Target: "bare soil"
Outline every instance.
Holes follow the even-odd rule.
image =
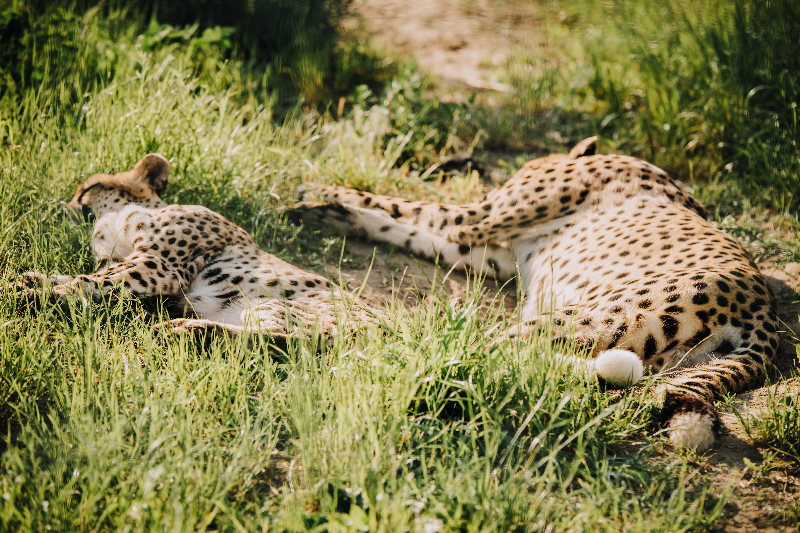
[[[420,68],[439,80],[443,97],[458,100],[473,92],[504,92],[510,89],[500,82],[497,74],[515,46],[536,46],[537,27],[543,22],[535,3],[481,0],[355,0],[354,15],[346,24],[366,30],[373,41],[415,58]],[[732,490],[726,522],[718,524],[718,530],[727,532],[762,531],[800,531],[800,469],[790,467],[766,469],[763,473],[751,467],[762,463],[763,453],[746,433],[733,410],[725,409],[721,414],[724,430],[723,438],[714,451],[695,460],[699,473],[706,474],[717,491]],[[407,255],[392,247],[380,246],[377,254],[373,244],[351,241],[346,244],[347,264],[328,267],[328,275],[348,281],[354,289],[369,274],[363,296],[376,301],[399,296],[408,307],[417,304],[435,289],[444,289],[450,298],[465,298],[471,286],[465,274],[440,269],[426,260]],[[773,376],[773,385],[740,394],[737,409],[742,415],[763,413],[768,395],[778,390],[800,388],[800,378],[781,379],[798,368],[796,340],[800,333],[800,263],[782,265],[774,261],[767,261],[759,265],[777,299],[779,315],[785,326]],[[483,297],[487,302],[499,298],[510,312],[516,305],[516,286],[499,286],[487,279]]]
[[[345,23],[351,28],[359,26],[367,31],[373,42],[414,58],[419,67],[439,82],[441,93],[437,95],[443,100],[463,98],[467,93],[459,90],[507,92],[511,89],[498,78],[499,67],[507,62],[513,47],[537,46],[537,29],[542,19],[538,6],[532,2],[510,2],[506,0],[355,0],[353,4],[354,15]]]

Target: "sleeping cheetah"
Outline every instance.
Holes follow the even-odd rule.
[[[774,298],[745,249],[706,221],[703,208],[661,169],[635,158],[621,155],[595,155],[596,137],[582,141],[566,155],[549,156],[526,163],[507,183],[489,192],[483,200],[466,206],[428,203],[366,193],[338,186],[318,186],[328,203],[302,202],[288,209],[289,216],[335,228],[342,232],[386,241],[426,257],[440,256],[446,263],[507,279],[518,274],[525,292],[518,334],[523,335],[543,317],[575,333],[577,341],[591,346],[598,365],[619,366],[635,380],[641,375],[636,365],[656,371],[675,370],[663,386],[662,420],[674,444],[703,450],[713,444],[720,423],[710,401],[724,393],[735,393],[762,383],[766,365],[776,354],[778,335]],[[625,353],[636,355],[634,363],[625,362]]]
[[[226,331],[233,334],[265,333],[275,339],[285,339],[294,329],[309,332],[315,327],[320,334],[329,335],[336,331],[338,317],[354,312],[358,319],[345,322],[344,326],[372,321],[375,313],[366,308],[349,304],[345,295],[323,277],[303,270],[261,250],[245,231],[214,211],[196,205],[167,205],[159,196],[166,186],[170,164],[161,155],[151,154],[141,159],[132,170],[115,174],[98,174],[90,177],[78,187],[69,205],[70,211],[95,222],[91,239],[96,260],[109,265],[90,275],[48,276],[34,272],[23,274],[22,286],[33,297],[45,286],[56,297],[65,298],[73,294],[96,298],[117,288],[138,295],[162,295],[170,298],[172,304],[184,313],[191,312],[196,318],[179,318],[157,325],[161,330],[182,333],[199,330]]]

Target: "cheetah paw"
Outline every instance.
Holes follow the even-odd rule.
[[[65,285],[59,284],[53,277],[34,271],[22,273],[15,282],[8,286],[17,296],[23,298],[30,304],[41,304],[47,301],[57,301],[66,297],[68,293],[68,289]]]
[[[178,318],[157,323],[154,327],[155,333],[160,336],[174,335],[179,336],[185,336],[194,335],[200,333],[207,333],[218,334],[227,331],[224,325],[207,319],[183,318]]]
[[[42,289],[49,281],[49,276],[39,272],[33,271],[29,271],[20,275],[17,282],[17,287],[24,289]]]
[[[592,362],[597,377],[606,383],[618,388],[625,388],[631,386],[639,381],[643,376],[644,368],[641,359],[634,353],[628,350],[616,349],[602,351]]]
[[[339,233],[346,234],[352,234],[354,226],[350,219],[352,214],[348,209],[337,203],[331,202],[299,202],[279,210],[293,224],[302,224],[316,227],[323,226]]]
[[[316,198],[323,198],[326,200],[333,200],[329,193],[332,186],[318,183],[302,183],[295,188],[294,197],[297,202],[302,202],[309,196]]]

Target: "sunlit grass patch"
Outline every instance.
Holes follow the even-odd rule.
[[[533,524],[583,528],[592,523],[657,529],[669,521],[685,529],[713,521],[719,511],[703,488],[688,488],[689,478],[678,462],[654,471],[647,458],[647,446],[617,455],[613,448],[645,437],[649,422],[648,402],[636,392],[607,395],[557,361],[547,332],[521,348],[507,343],[488,345],[503,328],[487,336],[486,321],[503,323],[498,309],[482,307],[476,296],[460,303],[436,296],[414,314],[398,308],[385,325],[352,338],[338,337],[320,352],[300,338],[283,353],[225,338],[205,346],[191,341],[155,338],[149,328],[161,316],[146,312],[135,300],[71,306],[63,313],[20,316],[19,321],[42,342],[19,345],[15,359],[32,364],[46,352],[54,368],[45,373],[41,402],[19,401],[14,408],[15,426],[7,438],[0,483],[5,494],[1,515],[7,527],[146,527],[169,524],[307,527],[321,524],[355,526],[439,523],[447,527],[527,527]],[[706,499],[715,511],[706,515]]]

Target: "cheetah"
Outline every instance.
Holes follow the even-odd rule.
[[[481,201],[463,206],[405,200],[332,185],[315,186],[327,201],[316,203],[304,200],[286,210],[289,217],[310,224],[320,223],[346,234],[392,243],[413,253],[506,280],[518,276],[524,298],[517,333],[521,339],[544,319],[569,332],[589,349],[600,378],[604,371],[618,382],[628,372],[632,382],[640,377],[642,368],[667,375],[659,391],[662,396],[661,421],[674,445],[702,450],[712,447],[721,426],[711,402],[723,393],[736,393],[763,383],[766,365],[774,358],[778,344],[778,323],[773,295],[746,250],[707,221],[703,207],[660,168],[632,156],[596,154],[596,137],[579,142],[568,154],[551,155],[528,162],[503,185],[490,191]]]
[[[90,275],[46,275],[36,272],[26,272],[20,281],[21,288],[31,297],[39,296],[44,288],[57,299],[79,296],[97,299],[117,289],[136,295],[158,295],[166,297],[169,307],[180,310],[184,316],[157,325],[158,331],[180,334],[200,331],[225,332],[235,335],[266,334],[276,341],[284,341],[292,332],[318,333],[330,337],[338,327],[350,328],[354,325],[374,321],[377,311],[350,302],[345,294],[324,277],[301,269],[261,250],[246,231],[212,210],[198,205],[168,205],[159,197],[166,186],[170,168],[167,160],[159,154],[149,154],[136,163],[132,170],[113,174],[95,174],[80,184],[68,205],[68,212],[94,223],[91,240],[94,257],[105,267]],[[343,324],[336,318],[347,314],[356,315]]]

